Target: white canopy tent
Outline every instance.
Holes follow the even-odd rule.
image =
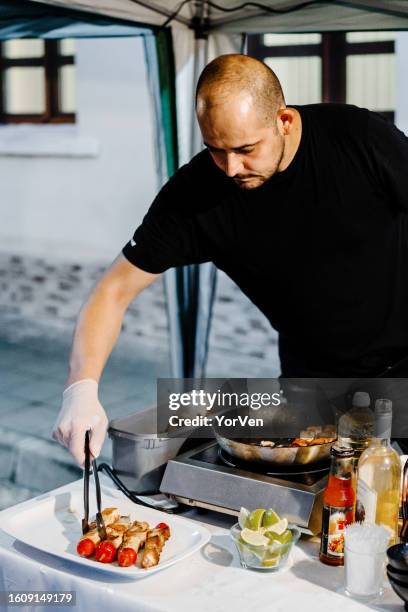
[[[111,17],[144,26],[165,27],[171,25],[176,69],[179,163],[185,163],[197,151],[199,144],[196,135],[192,101],[196,78],[204,65],[222,53],[239,52],[244,49],[244,34],[273,32],[278,33],[381,30],[408,30],[408,0],[264,0],[248,2],[242,0],[155,0],[29,0],[33,3],[44,4]]]
[[[111,36],[144,35],[152,96],[157,121],[156,146],[159,183],[163,183],[179,164],[186,163],[202,146],[194,115],[194,90],[197,77],[206,63],[220,54],[245,51],[245,34],[273,32],[277,33],[380,30],[408,30],[408,0],[265,0],[250,2],[233,0],[0,0],[0,39],[33,36],[60,38],[70,36]],[[205,367],[211,311],[215,288],[215,270],[211,263],[169,271],[166,275],[173,372],[174,376],[185,377],[202,376]],[[24,16],[29,20],[28,29],[21,28],[21,20]],[[98,22],[99,29],[92,30],[93,20]],[[76,21],[84,27],[75,27]]]
[[[183,2],[174,0],[31,0],[33,1],[78,10],[87,11],[102,15],[144,24],[159,26],[174,16],[170,23],[191,28],[193,19],[206,19],[207,29],[210,33],[221,32],[240,33],[283,32],[308,32],[342,30],[354,30],[405,29],[408,9],[406,0],[264,0],[248,2],[244,0],[217,0],[213,2],[204,0],[188,0]]]

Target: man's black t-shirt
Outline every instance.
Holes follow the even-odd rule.
[[[242,190],[215,165],[207,151],[201,152],[174,174],[159,193],[131,241],[122,249],[126,259],[146,271],[158,274],[173,266],[210,261],[225,272],[266,316],[278,332],[282,374],[286,376],[354,376],[375,375],[388,365],[408,354],[408,142],[405,135],[374,112],[347,105],[316,104],[298,107],[302,122],[302,135],[298,151],[287,169],[273,176],[256,190]]]

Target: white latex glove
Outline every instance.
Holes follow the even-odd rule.
[[[52,436],[62,445],[67,448],[80,466],[84,467],[85,458],[84,449],[86,431],[90,429],[90,451],[95,458],[99,455],[104,441],[108,424],[108,418],[98,399],[98,383],[92,379],[84,379],[70,385],[63,393],[63,400],[61,409],[53,429]]]

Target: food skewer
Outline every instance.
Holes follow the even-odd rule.
[[[118,564],[122,567],[127,567],[132,565],[136,562],[139,550],[146,542],[147,534],[148,525],[146,522],[147,529],[142,530],[137,526],[133,526],[127,530],[124,536],[122,545],[118,553]]]
[[[88,529],[80,539],[77,546],[77,551],[81,556],[88,557],[92,556],[95,552],[95,550],[101,541],[101,539],[95,520],[88,525]],[[105,526],[109,526],[117,521],[121,518],[117,508],[106,508],[101,512]]]
[[[88,531],[80,539],[77,546],[77,551],[81,556],[90,557],[95,554],[95,560],[104,563],[110,563],[117,559],[118,565],[122,567],[128,567],[134,565],[138,557],[138,553],[143,550],[141,566],[146,569],[158,564],[162,550],[166,541],[170,536],[169,526],[165,523],[160,523],[152,530],[146,521],[131,521],[129,516],[120,516],[118,508],[106,508],[101,513],[105,526],[105,538],[101,539],[97,526],[96,521],[90,522]]]
[[[142,568],[148,568],[157,565],[159,561],[161,552],[167,539],[170,537],[170,530],[167,524],[161,523],[156,527],[148,532],[141,564]]]

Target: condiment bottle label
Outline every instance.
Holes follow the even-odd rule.
[[[368,521],[366,522],[375,523],[377,506],[377,492],[371,488],[360,478],[357,485],[357,491],[356,514],[355,520],[361,522]]]
[[[321,553],[329,558],[344,558],[344,532],[345,526],[352,523],[354,518],[354,510],[353,506],[343,507],[328,506],[324,505],[323,512],[321,546]]]

